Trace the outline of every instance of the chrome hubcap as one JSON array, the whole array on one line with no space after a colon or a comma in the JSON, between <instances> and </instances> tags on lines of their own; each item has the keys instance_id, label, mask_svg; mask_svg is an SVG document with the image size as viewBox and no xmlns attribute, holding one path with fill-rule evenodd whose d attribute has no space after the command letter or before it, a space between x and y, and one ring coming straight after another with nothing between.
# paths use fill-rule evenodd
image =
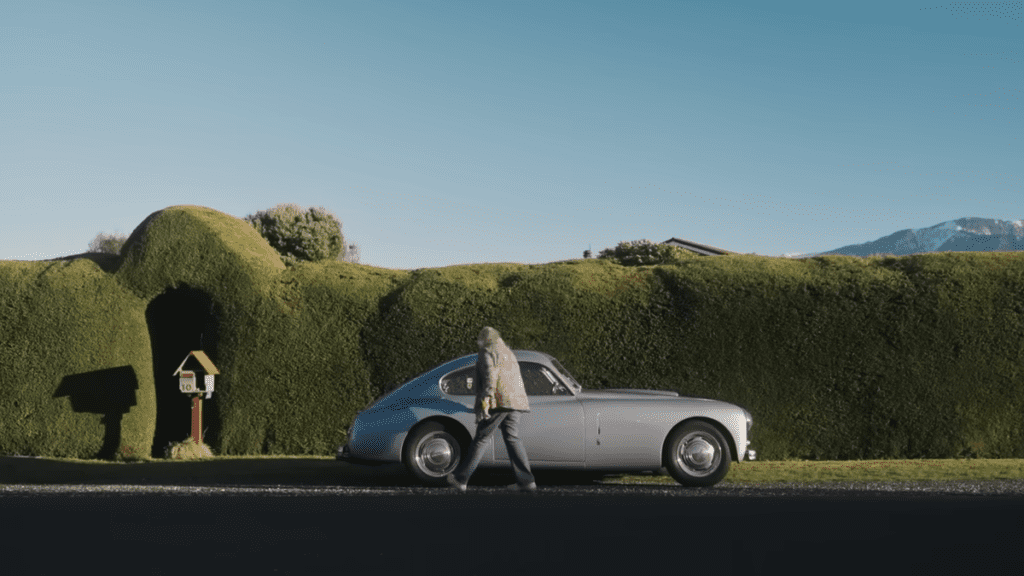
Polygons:
<instances>
[{"instance_id":1,"label":"chrome hubcap","mask_svg":"<svg viewBox=\"0 0 1024 576\"><path fill-rule=\"evenodd\" d=\"M716 470L721 458L721 449L715 439L698 432L694 432L684 437L679 446L676 456L676 464L692 476L706 476Z\"/></svg>"},{"instance_id":2,"label":"chrome hubcap","mask_svg":"<svg viewBox=\"0 0 1024 576\"><path fill-rule=\"evenodd\" d=\"M416 460L420 469L431 475L441 477L452 471L458 462L458 456L452 443L440 433L426 437L421 443L417 451Z\"/></svg>"}]
</instances>

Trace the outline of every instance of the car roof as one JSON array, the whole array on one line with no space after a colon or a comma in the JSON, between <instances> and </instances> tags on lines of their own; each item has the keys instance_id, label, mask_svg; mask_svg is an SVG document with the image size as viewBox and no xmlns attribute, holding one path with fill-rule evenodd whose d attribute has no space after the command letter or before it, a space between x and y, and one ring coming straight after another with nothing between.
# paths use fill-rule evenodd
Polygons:
<instances>
[{"instance_id":1,"label":"car roof","mask_svg":"<svg viewBox=\"0 0 1024 576\"><path fill-rule=\"evenodd\" d=\"M526 361L541 362L545 361L549 362L554 358L550 355L543 352L528 350L513 350L513 352L519 361ZM460 357L454 360L463 360L477 355L477 352Z\"/></svg>"}]
</instances>

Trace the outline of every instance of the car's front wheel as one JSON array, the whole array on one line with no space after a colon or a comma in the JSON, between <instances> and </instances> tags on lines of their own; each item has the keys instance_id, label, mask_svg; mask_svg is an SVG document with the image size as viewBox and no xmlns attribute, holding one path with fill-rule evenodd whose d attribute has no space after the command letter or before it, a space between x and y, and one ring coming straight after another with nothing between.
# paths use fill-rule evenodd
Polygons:
<instances>
[{"instance_id":1,"label":"car's front wheel","mask_svg":"<svg viewBox=\"0 0 1024 576\"><path fill-rule=\"evenodd\" d=\"M664 449L664 461L669 474L683 486L694 487L712 486L722 480L728 472L731 460L730 448L724 437L716 427L706 422L693 421L676 428L669 436Z\"/></svg>"},{"instance_id":2,"label":"car's front wheel","mask_svg":"<svg viewBox=\"0 0 1024 576\"><path fill-rule=\"evenodd\" d=\"M410 432L403 449L403 462L409 472L422 483L435 486L444 486L446 474L453 472L461 460L462 449L457 439L439 422L427 422L418 426Z\"/></svg>"}]
</instances>

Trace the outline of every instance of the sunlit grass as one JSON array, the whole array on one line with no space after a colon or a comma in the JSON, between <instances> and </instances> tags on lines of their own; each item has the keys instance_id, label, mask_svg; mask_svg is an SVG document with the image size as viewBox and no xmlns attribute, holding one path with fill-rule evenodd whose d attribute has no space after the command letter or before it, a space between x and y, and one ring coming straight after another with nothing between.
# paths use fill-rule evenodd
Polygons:
<instances>
[{"instance_id":1,"label":"sunlit grass","mask_svg":"<svg viewBox=\"0 0 1024 576\"><path fill-rule=\"evenodd\" d=\"M805 461L770 461L733 463L728 474L722 483L751 484L786 482L801 483L872 481L915 481L1024 479L1024 459L943 459L929 460L916 460ZM606 478L605 483L640 484L671 484L675 482L670 476L626 476Z\"/></svg>"},{"instance_id":2,"label":"sunlit grass","mask_svg":"<svg viewBox=\"0 0 1024 576\"><path fill-rule=\"evenodd\" d=\"M62 476L70 471L84 479L99 474L113 482L122 477L126 481L138 475L128 471L135 469L144 476L154 478L169 474L166 478L172 480L187 471L186 477L201 470L204 477L211 479L251 474L272 474L278 482L302 484L329 472L330 479L320 478L319 482L343 484L358 477L362 483L379 473L375 469L336 463L333 455L230 455L205 458L200 462L177 461L165 459L151 459L133 463L67 458L26 458L18 466L28 482L48 482L51 476ZM797 461L768 461L732 463L729 473L721 484L748 485L782 483L961 481L1024 479L1024 459L932 459L925 460ZM671 476L623 475L606 477L603 484L677 484Z\"/></svg>"}]
</instances>

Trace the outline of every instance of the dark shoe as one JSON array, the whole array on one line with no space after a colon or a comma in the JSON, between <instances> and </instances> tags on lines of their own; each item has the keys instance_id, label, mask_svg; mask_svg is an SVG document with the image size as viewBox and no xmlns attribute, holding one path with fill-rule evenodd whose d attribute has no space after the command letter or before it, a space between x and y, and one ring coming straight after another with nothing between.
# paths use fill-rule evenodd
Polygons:
<instances>
[{"instance_id":1,"label":"dark shoe","mask_svg":"<svg viewBox=\"0 0 1024 576\"><path fill-rule=\"evenodd\" d=\"M448 487L449 487L460 492L465 493L467 489L467 485L459 483L454 477L453 474L447 474L445 477L445 481Z\"/></svg>"},{"instance_id":2,"label":"dark shoe","mask_svg":"<svg viewBox=\"0 0 1024 576\"><path fill-rule=\"evenodd\" d=\"M537 489L537 486L535 482L532 482L524 486L518 484L514 484L507 486L508 491L509 490L534 493Z\"/></svg>"}]
</instances>

